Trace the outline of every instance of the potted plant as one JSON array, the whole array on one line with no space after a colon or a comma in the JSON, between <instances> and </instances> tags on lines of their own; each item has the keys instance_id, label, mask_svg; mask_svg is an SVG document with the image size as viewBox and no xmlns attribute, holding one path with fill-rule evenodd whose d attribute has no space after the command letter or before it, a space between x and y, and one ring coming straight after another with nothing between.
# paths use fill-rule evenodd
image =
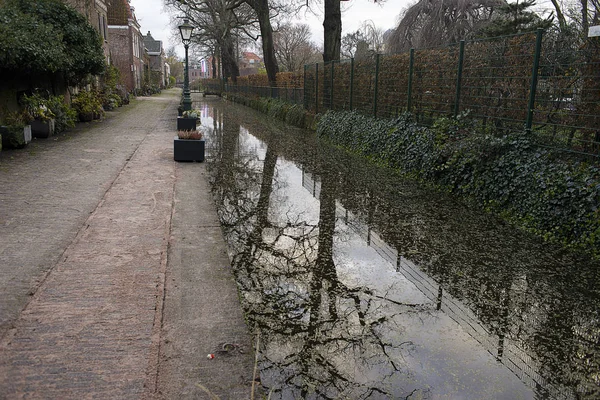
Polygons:
<instances>
[{"instance_id":1,"label":"potted plant","mask_svg":"<svg viewBox=\"0 0 600 400\"><path fill-rule=\"evenodd\" d=\"M177 131L195 131L198 119L199 119L200 113L198 110L187 110L183 111L181 116L177 118Z\"/></svg>"},{"instance_id":2,"label":"potted plant","mask_svg":"<svg viewBox=\"0 0 600 400\"><path fill-rule=\"evenodd\" d=\"M80 90L74 97L72 104L73 108L77 111L79 118L81 122L89 122L95 119L99 119L104 113L102 104L95 92L96 91Z\"/></svg>"},{"instance_id":3,"label":"potted plant","mask_svg":"<svg viewBox=\"0 0 600 400\"><path fill-rule=\"evenodd\" d=\"M55 130L55 116L48 106L48 100L38 93L35 93L30 96L24 95L21 101L32 118L31 123L31 130L33 137L40 138L47 138L53 135Z\"/></svg>"},{"instance_id":4,"label":"potted plant","mask_svg":"<svg viewBox=\"0 0 600 400\"><path fill-rule=\"evenodd\" d=\"M56 133L64 132L67 128L74 127L76 122L78 118L78 114L65 100L64 95L60 95L56 96L50 96L47 105L51 112L55 115L54 122L55 122L54 131Z\"/></svg>"},{"instance_id":5,"label":"potted plant","mask_svg":"<svg viewBox=\"0 0 600 400\"><path fill-rule=\"evenodd\" d=\"M177 135L174 139L174 161L196 161L200 162L204 161L205 155L205 141L201 132L195 129L193 130L179 130Z\"/></svg>"},{"instance_id":6,"label":"potted plant","mask_svg":"<svg viewBox=\"0 0 600 400\"><path fill-rule=\"evenodd\" d=\"M5 113L0 119L0 131L2 147L11 148L23 148L32 140L31 125L30 126L31 116L27 111L23 110L23 111Z\"/></svg>"}]
</instances>

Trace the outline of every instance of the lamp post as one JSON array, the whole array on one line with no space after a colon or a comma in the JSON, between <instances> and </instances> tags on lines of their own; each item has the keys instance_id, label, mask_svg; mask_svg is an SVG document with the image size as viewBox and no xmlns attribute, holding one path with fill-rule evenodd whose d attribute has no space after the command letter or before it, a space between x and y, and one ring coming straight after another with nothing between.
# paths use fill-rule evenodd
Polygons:
<instances>
[{"instance_id":1,"label":"lamp post","mask_svg":"<svg viewBox=\"0 0 600 400\"><path fill-rule=\"evenodd\" d=\"M188 59L188 49L193 29L193 26L189 24L188 19L184 19L184 23L178 27L181 35L182 41L184 45L185 49L185 72L184 77L183 100L183 111L191 110L191 106L192 102L190 95L189 82Z\"/></svg>"}]
</instances>

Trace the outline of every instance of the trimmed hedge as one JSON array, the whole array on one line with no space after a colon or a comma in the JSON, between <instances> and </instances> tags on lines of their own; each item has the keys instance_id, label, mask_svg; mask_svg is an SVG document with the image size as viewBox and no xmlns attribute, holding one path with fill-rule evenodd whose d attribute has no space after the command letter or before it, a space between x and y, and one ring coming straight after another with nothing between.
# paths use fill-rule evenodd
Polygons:
<instances>
[{"instance_id":1,"label":"trimmed hedge","mask_svg":"<svg viewBox=\"0 0 600 400\"><path fill-rule=\"evenodd\" d=\"M231 93L223 93L223 97L227 99L244 105L257 110L272 117L282 120L291 125L306 129L316 130L319 115L309 113L300 105L290 104L277 99L258 97L248 97Z\"/></svg>"},{"instance_id":2,"label":"trimmed hedge","mask_svg":"<svg viewBox=\"0 0 600 400\"><path fill-rule=\"evenodd\" d=\"M335 144L397 169L412 177L438 185L452 192L465 196L516 225L551 241L588 251L596 258L600 257L600 169L596 166L581 162L564 162L552 152L536 145L534 136L523 132L502 136L489 136L464 115L456 119L444 118L437 121L432 128L419 127L407 113L394 120L384 120L349 112L326 112L318 122L317 133Z\"/></svg>"}]
</instances>

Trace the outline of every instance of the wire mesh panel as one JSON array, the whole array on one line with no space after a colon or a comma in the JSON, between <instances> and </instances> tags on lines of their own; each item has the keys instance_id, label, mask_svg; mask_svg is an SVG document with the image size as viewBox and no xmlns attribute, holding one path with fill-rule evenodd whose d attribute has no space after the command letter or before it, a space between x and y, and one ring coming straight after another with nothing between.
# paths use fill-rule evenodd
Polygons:
<instances>
[{"instance_id":1,"label":"wire mesh panel","mask_svg":"<svg viewBox=\"0 0 600 400\"><path fill-rule=\"evenodd\" d=\"M445 48L426 49L415 51L414 62L413 90L412 95L413 111L417 121L422 124L429 125L438 117L450 115L453 111L456 88L456 82L458 59L458 45Z\"/></svg>"},{"instance_id":2,"label":"wire mesh panel","mask_svg":"<svg viewBox=\"0 0 600 400\"><path fill-rule=\"evenodd\" d=\"M352 91L352 73L353 63L351 59L344 60L333 62L334 67L332 71L333 73L333 105L332 109L337 110L350 110L351 106L350 98Z\"/></svg>"},{"instance_id":3,"label":"wire mesh panel","mask_svg":"<svg viewBox=\"0 0 600 400\"><path fill-rule=\"evenodd\" d=\"M311 112L316 113L316 89L317 69L318 64L311 65L305 65L304 72L304 107L307 111Z\"/></svg>"},{"instance_id":4,"label":"wire mesh panel","mask_svg":"<svg viewBox=\"0 0 600 400\"><path fill-rule=\"evenodd\" d=\"M322 111L329 110L333 109L333 103L334 95L333 97L334 85L334 75L335 61L321 64L320 69L321 74L320 78L322 99Z\"/></svg>"},{"instance_id":5,"label":"wire mesh panel","mask_svg":"<svg viewBox=\"0 0 600 400\"><path fill-rule=\"evenodd\" d=\"M354 64L353 110L363 114L369 115L373 115L373 103L375 91L375 68L376 66L375 59L368 57L370 58L359 59L355 59Z\"/></svg>"},{"instance_id":6,"label":"wire mesh panel","mask_svg":"<svg viewBox=\"0 0 600 400\"><path fill-rule=\"evenodd\" d=\"M573 41L567 41L553 35L547 35L544 40L540 68L533 127L543 143L553 147L566 148L572 151L599 156L600 152L600 44L598 40L588 39L582 46Z\"/></svg>"},{"instance_id":7,"label":"wire mesh panel","mask_svg":"<svg viewBox=\"0 0 600 400\"><path fill-rule=\"evenodd\" d=\"M532 80L532 70L535 46L535 34L525 34L506 37L468 42L465 47L460 102L460 110L471 110L470 116L479 119L483 125L500 131L517 130L522 131L525 126Z\"/></svg>"},{"instance_id":8,"label":"wire mesh panel","mask_svg":"<svg viewBox=\"0 0 600 400\"><path fill-rule=\"evenodd\" d=\"M378 78L377 115L384 118L389 117L396 117L407 110L408 81L409 69L409 52L403 54L389 55L380 57L380 65Z\"/></svg>"}]
</instances>

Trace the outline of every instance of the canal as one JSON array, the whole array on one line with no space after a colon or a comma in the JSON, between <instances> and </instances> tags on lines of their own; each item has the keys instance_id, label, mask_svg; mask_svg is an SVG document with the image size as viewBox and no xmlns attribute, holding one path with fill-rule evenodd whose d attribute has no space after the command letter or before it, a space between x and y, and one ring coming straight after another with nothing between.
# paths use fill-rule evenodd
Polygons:
<instances>
[{"instance_id":1,"label":"canal","mask_svg":"<svg viewBox=\"0 0 600 400\"><path fill-rule=\"evenodd\" d=\"M388 170L319 141L313 133L283 125L251 110L219 99L207 98L194 105L202 110L202 126L207 142L207 168L249 328L258 339L258 367L261 382L271 399L562 399L600 398L600 278L600 262L547 244L445 194L400 177Z\"/></svg>"}]
</instances>

